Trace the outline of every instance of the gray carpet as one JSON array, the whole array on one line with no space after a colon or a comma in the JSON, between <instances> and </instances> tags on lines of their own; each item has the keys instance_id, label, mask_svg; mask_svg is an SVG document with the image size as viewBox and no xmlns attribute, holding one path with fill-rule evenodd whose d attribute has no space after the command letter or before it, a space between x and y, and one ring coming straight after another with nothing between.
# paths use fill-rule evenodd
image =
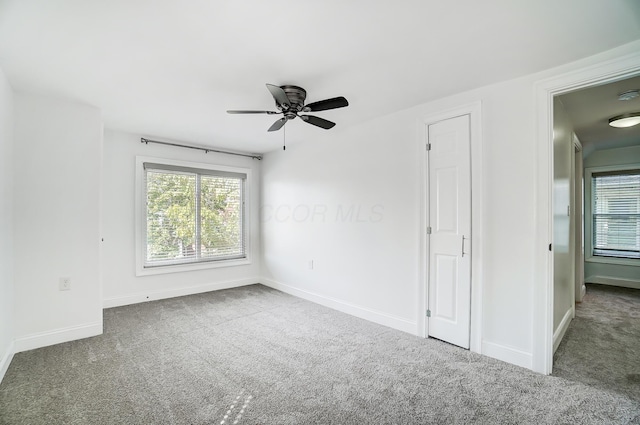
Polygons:
<instances>
[{"instance_id":1,"label":"gray carpet","mask_svg":"<svg viewBox=\"0 0 640 425\"><path fill-rule=\"evenodd\" d=\"M554 368L553 375L581 382L596 388L621 394L640 402L640 290L615 287L603 285L587 284L587 292L582 303L577 304L576 317L571 323L554 357Z\"/></svg>"},{"instance_id":2,"label":"gray carpet","mask_svg":"<svg viewBox=\"0 0 640 425\"><path fill-rule=\"evenodd\" d=\"M358 319L259 285L105 310L105 335L17 354L0 386L0 424L405 424L492 423L515 424L611 424L640 423L640 403L627 397L557 377L541 375L434 340L417 337Z\"/></svg>"}]
</instances>

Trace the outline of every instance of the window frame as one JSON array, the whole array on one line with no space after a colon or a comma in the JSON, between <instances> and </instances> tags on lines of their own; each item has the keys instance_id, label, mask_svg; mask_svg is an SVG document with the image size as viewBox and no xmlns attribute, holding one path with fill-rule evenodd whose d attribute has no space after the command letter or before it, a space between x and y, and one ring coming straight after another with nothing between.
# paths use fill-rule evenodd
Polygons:
<instances>
[{"instance_id":1,"label":"window frame","mask_svg":"<svg viewBox=\"0 0 640 425\"><path fill-rule=\"evenodd\" d=\"M251 239L250 224L252 178L251 169L213 164L192 162L145 156L136 156L135 200L136 212L135 210L136 276L152 275L229 267L251 264ZM246 178L244 182L243 197L244 206L242 214L245 258L239 258L212 260L172 264L161 264L150 266L145 266L147 221L146 210L146 194L145 163L159 164L170 167L176 167L205 170L224 173L245 174Z\"/></svg>"},{"instance_id":2,"label":"window frame","mask_svg":"<svg viewBox=\"0 0 640 425\"><path fill-rule=\"evenodd\" d=\"M640 259L597 255L594 255L594 246L593 210L594 206L593 187L593 174L607 173L624 172L640 169L640 163L633 163L629 164L609 166L590 167L584 169L585 177L585 212L585 262L600 263L623 265L640 267Z\"/></svg>"}]
</instances>

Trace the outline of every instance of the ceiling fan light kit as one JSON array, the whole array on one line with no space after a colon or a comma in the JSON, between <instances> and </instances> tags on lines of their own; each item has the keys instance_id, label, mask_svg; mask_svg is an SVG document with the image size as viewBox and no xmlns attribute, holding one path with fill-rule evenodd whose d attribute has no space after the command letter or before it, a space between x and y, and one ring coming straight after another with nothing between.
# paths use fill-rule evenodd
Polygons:
<instances>
[{"instance_id":1,"label":"ceiling fan light kit","mask_svg":"<svg viewBox=\"0 0 640 425\"><path fill-rule=\"evenodd\" d=\"M349 105L347 100L343 97L337 97L316 102L305 105L306 95L306 90L300 87L292 85L288 85L278 86L270 84L266 84L267 88L275 100L275 105L279 112L273 111L249 110L228 110L227 112L231 114L282 114L283 117L274 122L268 130L269 132L280 130L288 121L299 117L305 122L324 129L329 129L334 127L335 123L319 117L311 115L302 115L301 113L315 112L345 107Z\"/></svg>"},{"instance_id":2,"label":"ceiling fan light kit","mask_svg":"<svg viewBox=\"0 0 640 425\"><path fill-rule=\"evenodd\" d=\"M619 128L623 128L630 127L640 124L640 112L632 112L613 117L609 119L609 125L613 127Z\"/></svg>"}]
</instances>

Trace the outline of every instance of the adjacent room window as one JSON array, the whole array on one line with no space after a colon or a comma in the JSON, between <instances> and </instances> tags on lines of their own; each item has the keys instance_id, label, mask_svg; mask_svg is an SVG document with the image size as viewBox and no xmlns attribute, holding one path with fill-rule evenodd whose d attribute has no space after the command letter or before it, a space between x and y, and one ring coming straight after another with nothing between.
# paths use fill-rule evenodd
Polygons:
<instances>
[{"instance_id":1,"label":"adjacent room window","mask_svg":"<svg viewBox=\"0 0 640 425\"><path fill-rule=\"evenodd\" d=\"M144 258L143 265L144 269L166 266L242 259L246 258L245 239L245 190L246 174L207 168L196 168L143 161L144 218L143 241Z\"/></svg>"},{"instance_id":2,"label":"adjacent room window","mask_svg":"<svg viewBox=\"0 0 640 425\"><path fill-rule=\"evenodd\" d=\"M640 170L622 171L592 174L593 212L593 255L598 256L639 259L640 255Z\"/></svg>"}]
</instances>

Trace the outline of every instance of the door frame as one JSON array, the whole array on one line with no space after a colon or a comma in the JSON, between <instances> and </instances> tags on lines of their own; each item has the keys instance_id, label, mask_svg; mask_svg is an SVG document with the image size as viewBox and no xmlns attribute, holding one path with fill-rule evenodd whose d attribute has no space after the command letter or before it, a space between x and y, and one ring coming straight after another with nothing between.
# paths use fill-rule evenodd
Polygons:
<instances>
[{"instance_id":1,"label":"door frame","mask_svg":"<svg viewBox=\"0 0 640 425\"><path fill-rule=\"evenodd\" d=\"M574 159L573 163L574 169L574 182L573 186L574 192L574 203L575 207L574 214L574 252L575 256L574 291L574 319L575 317L575 302L581 302L586 292L586 287L584 281L584 214L585 210L583 184L584 186L584 170L582 154L583 149L581 143L575 133L573 135Z\"/></svg>"},{"instance_id":2,"label":"door frame","mask_svg":"<svg viewBox=\"0 0 640 425\"><path fill-rule=\"evenodd\" d=\"M426 318L426 313L428 306L428 261L429 255L427 229L429 221L429 179L428 159L426 145L428 138L428 126L441 121L464 115L470 115L471 216L471 302L470 351L482 353L482 289L483 273L482 269L483 249L482 245L483 213L482 203L483 199L482 121L481 113L482 107L481 100L438 112L426 116L418 121L418 147L421 153L421 166L420 189L421 204L420 213L420 284L418 290L418 335L428 337L428 324Z\"/></svg>"},{"instance_id":3,"label":"door frame","mask_svg":"<svg viewBox=\"0 0 640 425\"><path fill-rule=\"evenodd\" d=\"M549 247L553 240L553 97L576 90L608 83L640 75L640 53L631 53L557 76L538 81L534 85L536 116L536 132L535 201L534 220L537 229L534 250L535 256L534 260L533 335L532 369L543 374L551 374L553 365L553 254Z\"/></svg>"}]
</instances>

